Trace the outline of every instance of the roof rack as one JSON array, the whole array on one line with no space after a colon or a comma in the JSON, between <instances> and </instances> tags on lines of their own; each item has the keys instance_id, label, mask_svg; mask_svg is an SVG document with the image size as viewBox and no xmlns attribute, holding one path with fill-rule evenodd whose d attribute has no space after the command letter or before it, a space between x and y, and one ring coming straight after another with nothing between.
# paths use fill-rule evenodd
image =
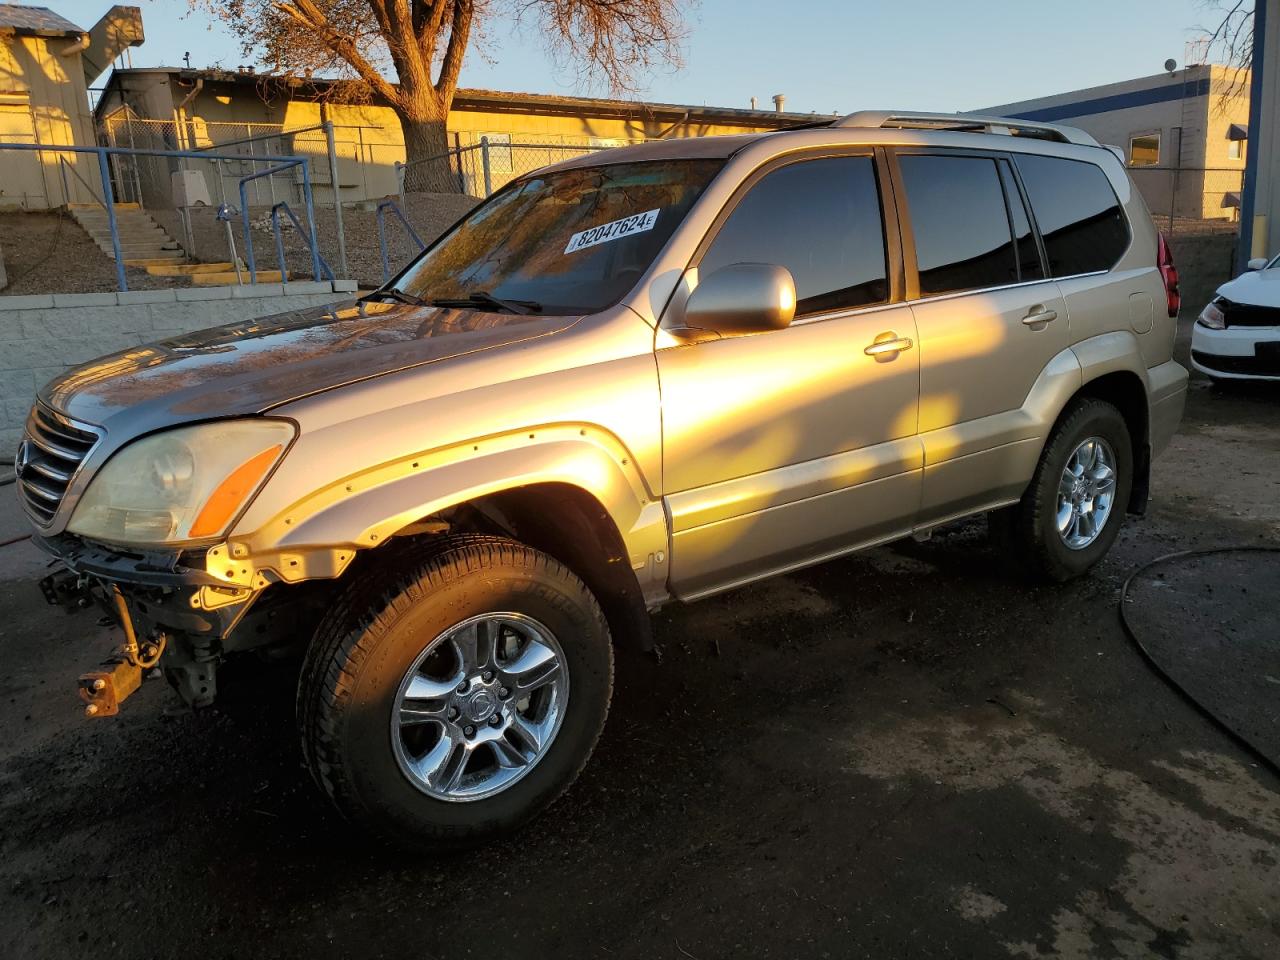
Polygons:
<instances>
[{"instance_id":1,"label":"roof rack","mask_svg":"<svg viewBox=\"0 0 1280 960\"><path fill-rule=\"evenodd\" d=\"M978 132L1026 137L1098 147L1098 142L1086 132L1074 127L1029 121L1016 118L997 117L968 114L941 114L905 111L859 111L833 121L830 126L837 127L884 128L889 127L906 129L943 130L962 132Z\"/></svg>"}]
</instances>

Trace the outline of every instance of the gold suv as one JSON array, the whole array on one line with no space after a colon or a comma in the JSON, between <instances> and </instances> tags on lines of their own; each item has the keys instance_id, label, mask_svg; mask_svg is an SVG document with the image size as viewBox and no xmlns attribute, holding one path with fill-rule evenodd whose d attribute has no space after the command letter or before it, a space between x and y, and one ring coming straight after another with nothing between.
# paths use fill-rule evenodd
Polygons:
<instances>
[{"instance_id":1,"label":"gold suv","mask_svg":"<svg viewBox=\"0 0 1280 960\"><path fill-rule=\"evenodd\" d=\"M210 702L223 658L259 647L303 652L296 711L305 755L319 785L348 817L404 844L432 847L469 843L518 826L556 799L585 763L604 724L612 688L614 644L646 647L651 609L703 597L983 512L1025 571L1053 581L1085 573L1112 546L1125 513L1143 510L1151 465L1181 420L1187 374L1172 358L1178 281L1166 247L1116 154L1075 129L1006 119L867 112L772 134L665 141L589 155L519 177L466 216L384 287L358 300L183 337L83 365L41 390L16 460L20 493L41 544L68 570L44 585L51 597L86 588L118 612L127 640L111 664L81 678L87 713L108 716L154 664L193 706Z\"/></svg>"}]
</instances>

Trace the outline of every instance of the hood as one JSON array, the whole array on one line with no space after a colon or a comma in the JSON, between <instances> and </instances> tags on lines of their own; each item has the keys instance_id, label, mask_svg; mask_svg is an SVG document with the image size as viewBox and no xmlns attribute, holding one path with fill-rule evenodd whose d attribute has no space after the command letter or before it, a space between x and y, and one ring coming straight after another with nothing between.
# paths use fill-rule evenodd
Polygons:
<instances>
[{"instance_id":1,"label":"hood","mask_svg":"<svg viewBox=\"0 0 1280 960\"><path fill-rule=\"evenodd\" d=\"M109 355L70 370L41 389L40 399L73 418L112 430L113 422L127 422L127 433L134 436L161 427L194 420L259 413L292 400L400 370L561 332L581 318L505 314L394 303L349 301L209 329Z\"/></svg>"},{"instance_id":2,"label":"hood","mask_svg":"<svg viewBox=\"0 0 1280 960\"><path fill-rule=\"evenodd\" d=\"M1235 303L1253 306L1276 308L1280 308L1280 265L1267 269L1247 272L1219 287L1216 293Z\"/></svg>"}]
</instances>

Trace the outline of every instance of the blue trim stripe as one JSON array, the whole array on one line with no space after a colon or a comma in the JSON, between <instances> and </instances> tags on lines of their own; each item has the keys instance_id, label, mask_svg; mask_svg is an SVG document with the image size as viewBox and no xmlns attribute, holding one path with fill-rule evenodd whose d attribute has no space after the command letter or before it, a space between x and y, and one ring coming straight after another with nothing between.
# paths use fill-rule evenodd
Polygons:
<instances>
[{"instance_id":1,"label":"blue trim stripe","mask_svg":"<svg viewBox=\"0 0 1280 960\"><path fill-rule=\"evenodd\" d=\"M1210 78L1203 78L1185 87L1181 82L1126 93L1067 103L1026 111L1007 113L1008 117L1034 121L1053 121L1166 102L1181 100L1185 97L1207 96L1210 89Z\"/></svg>"}]
</instances>

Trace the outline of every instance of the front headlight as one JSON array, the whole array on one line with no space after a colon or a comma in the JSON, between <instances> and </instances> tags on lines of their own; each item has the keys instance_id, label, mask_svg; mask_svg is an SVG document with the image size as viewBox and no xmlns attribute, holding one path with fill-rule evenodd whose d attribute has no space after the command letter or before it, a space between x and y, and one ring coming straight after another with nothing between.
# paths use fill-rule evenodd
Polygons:
<instances>
[{"instance_id":1,"label":"front headlight","mask_svg":"<svg viewBox=\"0 0 1280 960\"><path fill-rule=\"evenodd\" d=\"M295 428L289 421L270 419L245 419L209 423L160 432L131 443L113 455L90 483L66 528L73 533L110 542L137 544L163 544L220 537L252 497L295 436Z\"/></svg>"},{"instance_id":2,"label":"front headlight","mask_svg":"<svg viewBox=\"0 0 1280 960\"><path fill-rule=\"evenodd\" d=\"M1198 319L1201 324L1208 328L1221 330L1226 328L1225 315L1220 306L1219 301L1216 299L1208 304L1201 313Z\"/></svg>"}]
</instances>

